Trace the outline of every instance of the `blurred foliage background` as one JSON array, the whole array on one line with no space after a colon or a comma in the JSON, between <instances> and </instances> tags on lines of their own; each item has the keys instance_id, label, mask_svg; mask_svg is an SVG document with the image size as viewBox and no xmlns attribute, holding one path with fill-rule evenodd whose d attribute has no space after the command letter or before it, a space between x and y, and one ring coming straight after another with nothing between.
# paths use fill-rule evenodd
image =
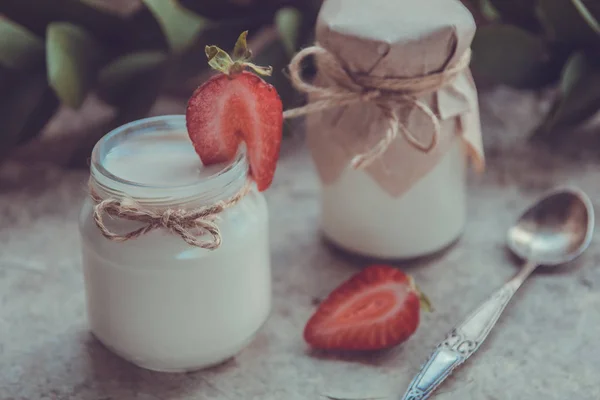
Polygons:
<instances>
[{"instance_id":1,"label":"blurred foliage background","mask_svg":"<svg viewBox=\"0 0 600 400\"><path fill-rule=\"evenodd\" d=\"M473 56L471 67L476 77L524 90L538 90L554 86L558 90L552 106L535 135L548 138L590 119L600 108L600 0L465 0L477 17L479 26L473 45Z\"/></svg>"},{"instance_id":2,"label":"blurred foliage background","mask_svg":"<svg viewBox=\"0 0 600 400\"><path fill-rule=\"evenodd\" d=\"M274 66L274 75L267 79L278 88L286 108L299 105L304 98L293 91L283 71L291 56L301 47L313 43L312 31L322 0L0 0L0 146L0 162L16 147L35 139L59 109L79 110L90 97L111 108L111 117L100 125L83 129L83 138L74 150L64 151L62 164L84 166L92 146L103 134L124 123L146 116L159 96L165 94L185 100L209 75L204 50L204 45L213 44L230 50L240 32L250 30L249 43L255 52L254 63ZM553 105L537 132L538 136L548 136L589 119L600 107L600 0L462 0L474 14L479 26L473 45L472 68L477 79L525 90L558 89Z\"/></svg>"},{"instance_id":3,"label":"blurred foliage background","mask_svg":"<svg viewBox=\"0 0 600 400\"><path fill-rule=\"evenodd\" d=\"M36 137L61 106L78 110L91 93L115 110L114 118L86 134L90 135L73 155L63 154L74 159L70 164L82 164L94 143L101 135L122 124L146 116L160 94L166 93L186 99L207 77L209 72L204 51L204 45L215 44L224 49L232 49L238 34L249 29L249 43L255 52L254 62L261 65L271 65L274 69L273 76L268 78L278 89L286 107L291 107L302 99L293 91L283 71L290 58L299 47L313 41L311 34L322 0L0 0L0 144L0 160L10 153L13 148Z\"/></svg>"}]
</instances>

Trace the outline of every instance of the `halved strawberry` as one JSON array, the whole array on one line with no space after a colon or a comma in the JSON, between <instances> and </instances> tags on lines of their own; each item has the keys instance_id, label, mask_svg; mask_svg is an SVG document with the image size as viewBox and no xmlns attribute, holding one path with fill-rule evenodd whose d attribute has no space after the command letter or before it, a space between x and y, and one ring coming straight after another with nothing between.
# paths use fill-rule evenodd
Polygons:
<instances>
[{"instance_id":1,"label":"halved strawberry","mask_svg":"<svg viewBox=\"0 0 600 400\"><path fill-rule=\"evenodd\" d=\"M317 310L307 323L304 332L304 339L314 348L330 350L380 350L400 344L411 336L417 329L419 322L420 307L429 309L430 305L427 299L416 287L412 278L398 269L384 265L372 265L356 274L333 291L320 305Z\"/></svg>"},{"instance_id":2,"label":"halved strawberry","mask_svg":"<svg viewBox=\"0 0 600 400\"><path fill-rule=\"evenodd\" d=\"M235 62L222 50L214 46L206 46L206 52L210 66L222 72L208 80L197 89L189 99L186 114L187 129L196 151L205 165L213 164L232 160L237 153L241 141L245 142L251 175L260 191L266 190L271 184L276 168L282 136L283 112L281 100L275 88L253 73L243 70L249 68L262 75L270 75L271 69L257 66L248 62L251 54L246 45L246 31L239 38L234 51Z\"/></svg>"}]
</instances>

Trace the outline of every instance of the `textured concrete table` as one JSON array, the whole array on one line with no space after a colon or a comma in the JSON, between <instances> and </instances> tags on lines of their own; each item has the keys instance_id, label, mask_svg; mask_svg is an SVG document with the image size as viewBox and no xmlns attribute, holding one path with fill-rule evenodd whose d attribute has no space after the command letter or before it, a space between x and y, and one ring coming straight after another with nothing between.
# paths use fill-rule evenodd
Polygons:
<instances>
[{"instance_id":1,"label":"textured concrete table","mask_svg":"<svg viewBox=\"0 0 600 400\"><path fill-rule=\"evenodd\" d=\"M580 185L596 201L600 194L600 166L581 148L590 147L594 139L581 132L574 145L562 147L560 155L524 142L524 138L546 104L507 90L498 90L481 100L489 169L483 177L472 179L470 189L470 223L460 243L435 259L400 265L413 275L436 306L435 313L423 316L422 324L413 338L393 351L364 357L350 356L329 357L308 352L301 338L302 327L318 301L342 280L358 270L363 262L336 253L323 245L318 232L318 184L300 136L287 141L274 187L269 191L274 289L274 308L271 319L253 343L235 359L217 368L197 373L170 375L141 370L112 355L90 337L87 331L76 219L84 193L86 174L40 166L6 165L0 174L0 399L67 399L96 400L204 399L243 400L258 399L317 399L321 394L398 398L434 346L452 326L515 272L514 261L507 255L503 244L506 228L528 203L552 186L566 183ZM590 250L571 271L537 274L519 292L480 351L439 388L436 400L537 399L554 400L572 398L583 400L600 398L600 348L597 344L600 327L600 250L595 239Z\"/></svg>"}]
</instances>

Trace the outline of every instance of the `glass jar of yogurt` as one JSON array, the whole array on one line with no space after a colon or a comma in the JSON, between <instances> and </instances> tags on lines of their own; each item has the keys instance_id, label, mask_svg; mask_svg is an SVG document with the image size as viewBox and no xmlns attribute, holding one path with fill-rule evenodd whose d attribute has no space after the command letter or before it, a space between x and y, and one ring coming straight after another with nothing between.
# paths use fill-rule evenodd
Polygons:
<instances>
[{"instance_id":1,"label":"glass jar of yogurt","mask_svg":"<svg viewBox=\"0 0 600 400\"><path fill-rule=\"evenodd\" d=\"M152 230L128 241L112 241L103 236L93 217L96 202L89 198L83 206L80 219L84 275L90 328L94 336L112 351L139 366L153 370L173 372L194 370L218 364L232 357L250 342L268 318L271 305L271 277L268 235L268 216L264 196L253 188L238 202L218 215L217 223L222 242L213 250L190 245L178 235L164 228ZM95 145L91 160L90 190L104 198L133 199L146 210L188 210L211 205L230 198L240 192L246 183L248 168L244 151L230 164L203 167L188 137L184 116L162 116L133 122L110 132ZM140 228L141 222L106 216L103 220L109 231L122 234Z\"/></svg>"}]
</instances>

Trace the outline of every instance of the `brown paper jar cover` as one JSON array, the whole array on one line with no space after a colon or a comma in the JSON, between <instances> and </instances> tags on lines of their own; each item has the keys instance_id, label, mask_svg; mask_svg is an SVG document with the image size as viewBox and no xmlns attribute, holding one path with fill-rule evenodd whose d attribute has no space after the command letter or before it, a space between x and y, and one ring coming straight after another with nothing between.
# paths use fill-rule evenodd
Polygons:
<instances>
[{"instance_id":1,"label":"brown paper jar cover","mask_svg":"<svg viewBox=\"0 0 600 400\"><path fill-rule=\"evenodd\" d=\"M316 28L316 42L334 55L349 73L354 76L363 74L380 77L414 77L440 71L455 64L470 47L476 27L472 16L459 0L325 0L319 15ZM412 147L401 134L393 141L384 154L364 170L386 193L398 198L429 172L449 149L454 139L463 140L476 169L483 169L484 162L476 87L468 67L453 81L436 92L419 99L427 105L439 118L441 128L437 145L427 154ZM366 152L380 141L389 125L378 107L372 103L361 103L310 114L307 118L307 141L321 179L325 184L334 182L355 156ZM403 104L396 109L402 123L422 143L430 142L433 131L431 120L413 106ZM329 81L324 74L317 72L316 83L327 87Z\"/></svg>"}]
</instances>

